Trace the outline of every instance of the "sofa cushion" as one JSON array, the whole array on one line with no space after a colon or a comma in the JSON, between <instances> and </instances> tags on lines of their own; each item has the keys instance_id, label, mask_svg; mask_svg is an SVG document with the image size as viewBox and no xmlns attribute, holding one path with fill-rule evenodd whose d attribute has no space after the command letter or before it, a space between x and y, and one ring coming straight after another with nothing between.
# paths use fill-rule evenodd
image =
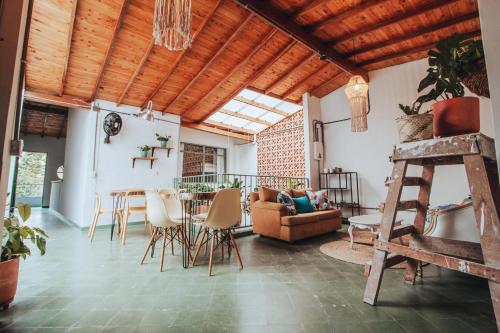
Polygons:
<instances>
[{"instance_id":1,"label":"sofa cushion","mask_svg":"<svg viewBox=\"0 0 500 333\"><path fill-rule=\"evenodd\" d=\"M288 211L288 215L295 215L298 213L297 212L294 201L289 193L285 191L282 191L278 194L277 199L277 203L284 204Z\"/></svg>"},{"instance_id":2,"label":"sofa cushion","mask_svg":"<svg viewBox=\"0 0 500 333\"><path fill-rule=\"evenodd\" d=\"M325 190L315 191L317 192L310 191L306 191L308 197L312 205L315 209L316 210L326 210L331 208L328 197L327 191Z\"/></svg>"},{"instance_id":3,"label":"sofa cushion","mask_svg":"<svg viewBox=\"0 0 500 333\"><path fill-rule=\"evenodd\" d=\"M286 226L292 226L310 223L314 223L320 221L337 218L341 216L341 211L337 209L331 209L333 210L315 211L313 212L300 214L292 216L283 216L281 219L281 225Z\"/></svg>"},{"instance_id":4,"label":"sofa cushion","mask_svg":"<svg viewBox=\"0 0 500 333\"><path fill-rule=\"evenodd\" d=\"M306 196L302 196L304 197L294 198L293 199L297 212L297 213L301 214L302 213L308 213L314 211L314 209L310 202L308 197Z\"/></svg>"},{"instance_id":5,"label":"sofa cushion","mask_svg":"<svg viewBox=\"0 0 500 333\"><path fill-rule=\"evenodd\" d=\"M293 198L297 198L302 197L307 195L306 190L302 190L288 189L287 191L290 193Z\"/></svg>"},{"instance_id":6,"label":"sofa cushion","mask_svg":"<svg viewBox=\"0 0 500 333\"><path fill-rule=\"evenodd\" d=\"M259 188L259 199L262 201L277 202L277 196L280 192L280 191L269 188L263 186Z\"/></svg>"}]
</instances>

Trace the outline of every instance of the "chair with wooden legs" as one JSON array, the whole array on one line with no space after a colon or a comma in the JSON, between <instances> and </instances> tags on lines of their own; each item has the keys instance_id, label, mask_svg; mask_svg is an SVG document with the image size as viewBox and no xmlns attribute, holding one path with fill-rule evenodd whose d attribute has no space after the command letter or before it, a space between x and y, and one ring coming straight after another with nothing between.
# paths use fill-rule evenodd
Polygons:
<instances>
[{"instance_id":1,"label":"chair with wooden legs","mask_svg":"<svg viewBox=\"0 0 500 333\"><path fill-rule=\"evenodd\" d=\"M126 192L124 203L122 223L122 235L121 233L122 240L122 244L125 244L126 235L128 220L130 215L140 215L144 216L144 223L145 229L148 223L147 206L147 200L145 195L139 194L135 194L138 192L135 190L130 190ZM140 206L131 206L130 200L134 198L144 198L144 205Z\"/></svg>"},{"instance_id":2,"label":"chair with wooden legs","mask_svg":"<svg viewBox=\"0 0 500 333\"><path fill-rule=\"evenodd\" d=\"M170 242L173 255L173 242L178 239L185 244L190 258L191 256L189 246L184 228L182 226L182 219L178 216L174 215L176 212L177 201L179 201L177 197L166 197L156 190L146 190L147 210L148 217L153 229L152 235L149 241L141 261L142 265L148 253L155 245L157 240L162 238L162 242L160 262L160 271L163 271L164 256L165 252L165 248ZM170 238L167 244L167 239L170 235Z\"/></svg>"},{"instance_id":3,"label":"chair with wooden legs","mask_svg":"<svg viewBox=\"0 0 500 333\"><path fill-rule=\"evenodd\" d=\"M220 190L215 196L211 205L204 223L204 229L193 260L194 265L201 247L209 241L209 236L211 236L211 242L208 274L211 276L212 272L213 257L215 249L220 246L221 248L222 259L224 259L224 242L230 247L234 248L240 265L240 269L243 269L243 266L239 251L232 232L232 228L240 224L241 220L241 212L242 214L240 199L241 194L239 189L228 188Z\"/></svg>"},{"instance_id":4,"label":"chair with wooden legs","mask_svg":"<svg viewBox=\"0 0 500 333\"><path fill-rule=\"evenodd\" d=\"M91 223L89 227L88 236L88 237L91 243L92 242L94 235L97 223L100 216L106 214L113 214L113 210L112 209L106 210L102 208L102 202L100 194L96 192L95 195L95 202L93 218ZM120 228L123 210L119 209L115 212L115 219L117 220L118 228L118 233L120 233Z\"/></svg>"}]
</instances>

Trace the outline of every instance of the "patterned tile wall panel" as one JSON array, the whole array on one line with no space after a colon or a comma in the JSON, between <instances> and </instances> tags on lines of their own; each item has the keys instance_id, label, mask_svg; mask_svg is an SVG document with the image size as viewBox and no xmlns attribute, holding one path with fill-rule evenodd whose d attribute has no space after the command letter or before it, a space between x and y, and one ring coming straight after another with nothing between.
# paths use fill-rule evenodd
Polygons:
<instances>
[{"instance_id":1,"label":"patterned tile wall panel","mask_svg":"<svg viewBox=\"0 0 500 333\"><path fill-rule=\"evenodd\" d=\"M303 110L297 112L263 131L257 135L257 151L258 175L265 176L278 176L305 177L305 161L304 130L303 126L304 118Z\"/></svg>"}]
</instances>

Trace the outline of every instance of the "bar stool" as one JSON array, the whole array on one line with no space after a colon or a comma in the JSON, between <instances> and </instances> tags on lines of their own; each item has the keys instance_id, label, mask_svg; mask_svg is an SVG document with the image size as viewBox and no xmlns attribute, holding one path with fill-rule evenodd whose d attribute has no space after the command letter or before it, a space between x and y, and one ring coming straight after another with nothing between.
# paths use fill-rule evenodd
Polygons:
<instances>
[{"instance_id":1,"label":"bar stool","mask_svg":"<svg viewBox=\"0 0 500 333\"><path fill-rule=\"evenodd\" d=\"M97 223L100 216L106 214L113 214L113 209L102 209L102 202L100 194L97 191L95 194L95 201L93 218L91 223L89 227L88 236L90 242L92 242L94 235ZM118 235L121 231L120 227L123 214L123 209L117 209L115 213L115 217L118 223Z\"/></svg>"},{"instance_id":2,"label":"bar stool","mask_svg":"<svg viewBox=\"0 0 500 333\"><path fill-rule=\"evenodd\" d=\"M144 224L146 229L148 220L147 209L147 200L145 194L137 194L137 190L128 190L126 193L125 198L122 221L122 244L126 243L125 242L128 220L130 215L144 215ZM130 198L144 198L144 206L130 206Z\"/></svg>"}]
</instances>

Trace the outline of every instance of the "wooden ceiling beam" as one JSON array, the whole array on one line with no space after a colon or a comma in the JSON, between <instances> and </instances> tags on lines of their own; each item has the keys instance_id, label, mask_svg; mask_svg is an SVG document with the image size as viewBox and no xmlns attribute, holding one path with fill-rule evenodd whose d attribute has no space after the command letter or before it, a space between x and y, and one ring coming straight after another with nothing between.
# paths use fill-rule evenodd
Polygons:
<instances>
[{"instance_id":1,"label":"wooden ceiling beam","mask_svg":"<svg viewBox=\"0 0 500 333\"><path fill-rule=\"evenodd\" d=\"M265 37L261 39L258 45L254 47L252 51L243 59L221 80L200 99L193 105L187 110L180 115L182 116L188 114L194 110L216 91L220 89L223 84L236 73L240 71L255 54L259 52L276 33L277 32L273 27L265 36Z\"/></svg>"},{"instance_id":2,"label":"wooden ceiling beam","mask_svg":"<svg viewBox=\"0 0 500 333\"><path fill-rule=\"evenodd\" d=\"M388 40L378 43L365 46L365 47L354 50L351 52L344 55L347 57L352 57L357 56L361 54L374 51L383 48L394 45L426 34L435 32L443 29L448 28L453 26L479 17L478 11L474 11L474 12L463 15L450 20L443 21L431 26L427 27L423 29L419 29L407 34L395 37L393 37Z\"/></svg>"},{"instance_id":3,"label":"wooden ceiling beam","mask_svg":"<svg viewBox=\"0 0 500 333\"><path fill-rule=\"evenodd\" d=\"M35 112L51 114L56 115L63 116L68 114L68 110L67 108L55 107L40 105L29 103L24 103L23 110Z\"/></svg>"},{"instance_id":4,"label":"wooden ceiling beam","mask_svg":"<svg viewBox=\"0 0 500 333\"><path fill-rule=\"evenodd\" d=\"M129 90L138 75L141 71L145 63L149 57L154 46L154 40L155 39L151 38L150 42L141 60L136 67L132 75L127 82L126 87L125 87L116 103L118 107L120 105L121 105Z\"/></svg>"},{"instance_id":5,"label":"wooden ceiling beam","mask_svg":"<svg viewBox=\"0 0 500 333\"><path fill-rule=\"evenodd\" d=\"M235 112L225 109L221 109L216 112L220 113L238 118L242 119L261 124L266 126L270 126L273 124L270 122L266 121L259 118L246 115L239 112Z\"/></svg>"},{"instance_id":6,"label":"wooden ceiling beam","mask_svg":"<svg viewBox=\"0 0 500 333\"><path fill-rule=\"evenodd\" d=\"M366 71L358 67L353 63L343 57L333 49L323 43L323 41L309 32L303 27L292 21L277 9L271 5L269 1L253 0L235 0L279 30L301 43L312 51L317 53L323 58L331 62L343 70L353 75L362 75L368 83L368 76Z\"/></svg>"},{"instance_id":7,"label":"wooden ceiling beam","mask_svg":"<svg viewBox=\"0 0 500 333\"><path fill-rule=\"evenodd\" d=\"M286 117L290 114L286 112L275 108L243 97L238 96L233 99L242 103L266 110L266 111L274 113L284 117Z\"/></svg>"},{"instance_id":8,"label":"wooden ceiling beam","mask_svg":"<svg viewBox=\"0 0 500 333\"><path fill-rule=\"evenodd\" d=\"M316 53L312 53L297 64L291 69L289 70L283 75L270 84L268 88L265 89L266 95L289 78L298 72L313 59L318 55Z\"/></svg>"},{"instance_id":9,"label":"wooden ceiling beam","mask_svg":"<svg viewBox=\"0 0 500 333\"><path fill-rule=\"evenodd\" d=\"M187 53L191 49L187 48L180 52L177 57L172 67L169 69L164 77L150 94L143 102L140 109L144 109L147 105L149 101L153 99L163 86L169 79L173 73L182 61ZM222 5L223 1L221 0L217 0L216 4L212 8L209 13L205 16L199 28L193 33L192 42L193 46L196 40L200 33L205 27L210 19L221 5Z\"/></svg>"},{"instance_id":10,"label":"wooden ceiling beam","mask_svg":"<svg viewBox=\"0 0 500 333\"><path fill-rule=\"evenodd\" d=\"M204 120L203 123L221 128L239 132L251 135L255 135L256 133L255 131L227 124L220 122L215 121L206 119L208 120Z\"/></svg>"},{"instance_id":11,"label":"wooden ceiling beam","mask_svg":"<svg viewBox=\"0 0 500 333\"><path fill-rule=\"evenodd\" d=\"M401 57L408 56L428 50L433 49L438 42L433 42L405 50L387 54L383 55L379 57L367 60L358 64L361 66L366 66L371 65L385 61L396 59ZM481 36L481 30L476 30L465 34L473 38Z\"/></svg>"},{"instance_id":12,"label":"wooden ceiling beam","mask_svg":"<svg viewBox=\"0 0 500 333\"><path fill-rule=\"evenodd\" d=\"M370 8L388 0L367 0L362 2L358 5L344 11L331 17L328 17L320 21L313 25L312 30L314 32L324 29L329 26L334 24L339 23L346 19L360 14L364 11Z\"/></svg>"},{"instance_id":13,"label":"wooden ceiling beam","mask_svg":"<svg viewBox=\"0 0 500 333\"><path fill-rule=\"evenodd\" d=\"M61 96L51 95L41 92L25 91L24 94L24 99L30 101L41 103L66 107L85 108L90 108L90 104L87 102L77 97L69 96L65 95Z\"/></svg>"},{"instance_id":14,"label":"wooden ceiling beam","mask_svg":"<svg viewBox=\"0 0 500 333\"><path fill-rule=\"evenodd\" d=\"M394 16L384 20L372 25L367 25L360 29L353 32L347 34L339 39L330 41L329 43L332 47L343 42L354 39L360 36L386 27L423 14L443 7L456 2L460 0L437 0L435 1L424 5L420 5L413 9L407 11L401 15Z\"/></svg>"},{"instance_id":15,"label":"wooden ceiling beam","mask_svg":"<svg viewBox=\"0 0 500 333\"><path fill-rule=\"evenodd\" d=\"M59 93L59 96L62 96L64 94L64 90L66 82L67 71L69 63L70 52L71 50L72 38L74 27L74 23L75 21L77 8L78 0L73 0L73 5L71 9L70 19L69 24L68 39L67 39L65 52L64 63L63 71L61 79L61 85Z\"/></svg>"},{"instance_id":16,"label":"wooden ceiling beam","mask_svg":"<svg viewBox=\"0 0 500 333\"><path fill-rule=\"evenodd\" d=\"M308 1L308 3L304 6L291 15L291 18L294 19L298 18L298 17L316 9L321 6L330 2L332 0L315 0L313 1Z\"/></svg>"},{"instance_id":17,"label":"wooden ceiling beam","mask_svg":"<svg viewBox=\"0 0 500 333\"><path fill-rule=\"evenodd\" d=\"M237 38L254 16L252 13L248 13L244 21L240 23L238 28L234 30L230 37L220 46L215 54L211 58L203 67L190 81L176 96L163 110L162 113L164 113L182 97L186 91L188 91L192 86L208 69L214 62L218 60L221 54L226 51L230 44Z\"/></svg>"},{"instance_id":18,"label":"wooden ceiling beam","mask_svg":"<svg viewBox=\"0 0 500 333\"><path fill-rule=\"evenodd\" d=\"M130 0L123 0L119 16L116 21L111 39L109 43L106 51L104 60L100 67L97 79L95 84L90 98L90 103L96 99L104 74L106 68L111 57L114 46L124 17Z\"/></svg>"},{"instance_id":19,"label":"wooden ceiling beam","mask_svg":"<svg viewBox=\"0 0 500 333\"><path fill-rule=\"evenodd\" d=\"M236 133L221 129L202 124L185 122L181 122L181 126L193 129L207 132L220 135L227 136L247 141L253 141L254 136L252 135Z\"/></svg>"},{"instance_id":20,"label":"wooden ceiling beam","mask_svg":"<svg viewBox=\"0 0 500 333\"><path fill-rule=\"evenodd\" d=\"M327 69L331 64L327 63L310 75L304 80L302 80L295 84L282 94L282 99L288 99L290 95L291 95L301 87L308 84L312 81L317 80L317 76L323 71Z\"/></svg>"}]
</instances>

